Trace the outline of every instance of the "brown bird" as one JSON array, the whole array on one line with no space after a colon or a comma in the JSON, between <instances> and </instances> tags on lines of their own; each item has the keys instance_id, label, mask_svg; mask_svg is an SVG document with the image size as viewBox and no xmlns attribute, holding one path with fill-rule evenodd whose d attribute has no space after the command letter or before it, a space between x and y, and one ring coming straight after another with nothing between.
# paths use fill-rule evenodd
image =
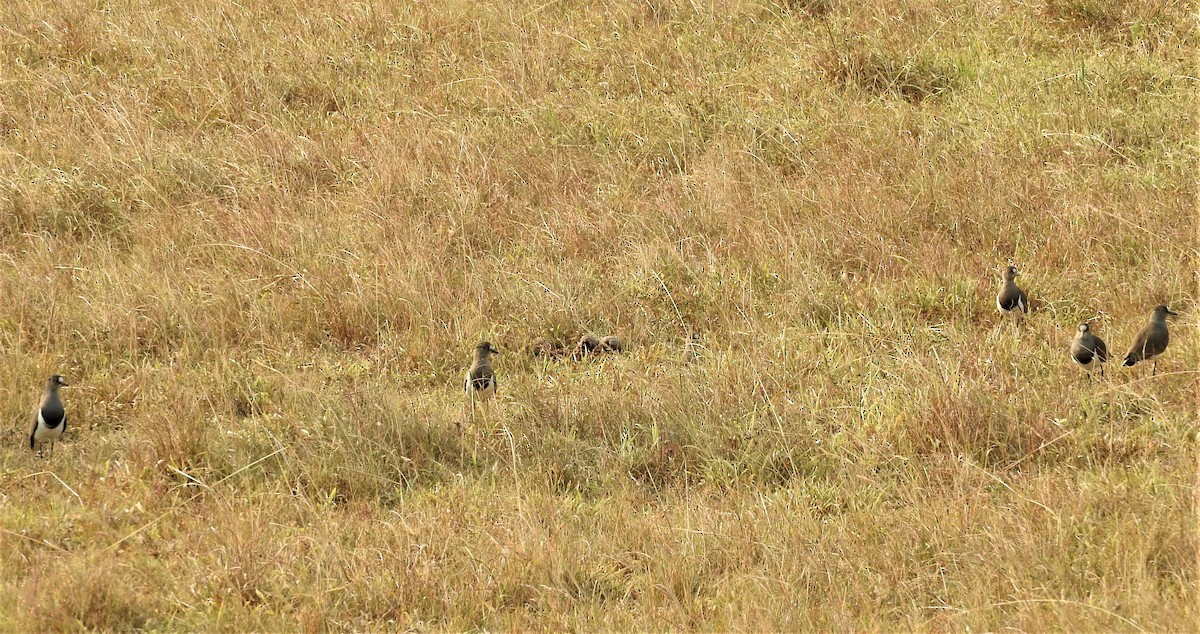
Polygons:
<instances>
[{"instance_id":1,"label":"brown bird","mask_svg":"<svg viewBox=\"0 0 1200 634\"><path fill-rule=\"evenodd\" d=\"M601 344L600 340L594 335L589 333L582 336L581 337L570 355L572 359L579 360L584 358L592 354L597 351Z\"/></svg>"},{"instance_id":2,"label":"brown bird","mask_svg":"<svg viewBox=\"0 0 1200 634\"><path fill-rule=\"evenodd\" d=\"M561 342L544 337L538 337L530 346L529 350L534 357L556 358L561 356L563 352L563 345Z\"/></svg>"},{"instance_id":3,"label":"brown bird","mask_svg":"<svg viewBox=\"0 0 1200 634\"><path fill-rule=\"evenodd\" d=\"M691 333L691 335L685 347L682 357L683 363L693 363L699 360L703 347L701 334L698 332Z\"/></svg>"},{"instance_id":4,"label":"brown bird","mask_svg":"<svg viewBox=\"0 0 1200 634\"><path fill-rule=\"evenodd\" d=\"M1009 265L1001 271L1001 286L996 298L996 305L1001 314L1014 319L1014 323L1018 323L1029 311L1028 299L1026 293L1016 285L1014 279L1020 275L1014 266Z\"/></svg>"},{"instance_id":5,"label":"brown bird","mask_svg":"<svg viewBox=\"0 0 1200 634\"><path fill-rule=\"evenodd\" d=\"M1152 377L1156 371L1156 357L1165 351L1169 342L1169 334L1166 321L1167 316L1174 316L1179 314L1172 311L1165 305L1160 305L1153 310L1149 324L1138 333L1123 362L1123 366L1132 366L1140 361L1152 360Z\"/></svg>"},{"instance_id":6,"label":"brown bird","mask_svg":"<svg viewBox=\"0 0 1200 634\"><path fill-rule=\"evenodd\" d=\"M1093 373L1097 371L1103 377L1103 365L1108 359L1108 352L1105 342L1093 333L1091 327L1087 322L1079 325L1077 333L1072 342L1070 349L1072 359L1084 369L1090 379Z\"/></svg>"},{"instance_id":7,"label":"brown bird","mask_svg":"<svg viewBox=\"0 0 1200 634\"><path fill-rule=\"evenodd\" d=\"M490 355L500 353L487 341L483 341L476 346L474 352L474 361L467 372L464 382L464 388L470 402L472 413L474 413L476 403L485 403L495 395L497 390L497 384L494 372L490 363Z\"/></svg>"},{"instance_id":8,"label":"brown bird","mask_svg":"<svg viewBox=\"0 0 1200 634\"><path fill-rule=\"evenodd\" d=\"M622 340L616 336L612 335L603 337L600 341L598 349L602 351L618 354L622 353L624 350L624 346Z\"/></svg>"}]
</instances>

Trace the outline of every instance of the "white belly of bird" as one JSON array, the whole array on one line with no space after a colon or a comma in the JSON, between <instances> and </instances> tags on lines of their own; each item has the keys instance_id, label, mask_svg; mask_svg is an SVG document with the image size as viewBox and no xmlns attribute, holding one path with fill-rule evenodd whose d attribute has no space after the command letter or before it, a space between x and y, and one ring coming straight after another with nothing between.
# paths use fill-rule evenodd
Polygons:
<instances>
[{"instance_id":1,"label":"white belly of bird","mask_svg":"<svg viewBox=\"0 0 1200 634\"><path fill-rule=\"evenodd\" d=\"M1025 315L1024 305L1019 304L1011 310L1007 309L1000 305L1000 302L997 300L996 304L999 311L1008 318L1019 319Z\"/></svg>"},{"instance_id":2,"label":"white belly of bird","mask_svg":"<svg viewBox=\"0 0 1200 634\"><path fill-rule=\"evenodd\" d=\"M45 420L39 411L37 419L38 423L34 433L34 440L39 443L56 441L62 436L65 425L62 423L53 428L46 427Z\"/></svg>"}]
</instances>

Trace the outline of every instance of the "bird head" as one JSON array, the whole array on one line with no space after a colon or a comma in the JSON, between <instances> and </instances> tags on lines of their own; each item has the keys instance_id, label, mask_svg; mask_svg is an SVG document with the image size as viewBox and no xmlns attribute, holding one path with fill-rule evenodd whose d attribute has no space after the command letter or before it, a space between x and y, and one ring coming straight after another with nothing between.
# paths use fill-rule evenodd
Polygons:
<instances>
[{"instance_id":1,"label":"bird head","mask_svg":"<svg viewBox=\"0 0 1200 634\"><path fill-rule=\"evenodd\" d=\"M490 342L486 341L481 341L476 347L476 355L485 356L491 354L501 354L498 350L494 348Z\"/></svg>"},{"instance_id":2,"label":"bird head","mask_svg":"<svg viewBox=\"0 0 1200 634\"><path fill-rule=\"evenodd\" d=\"M1008 265L1003 269L1001 274L1003 279L1006 281L1010 281L1019 276L1019 273L1016 267L1012 265Z\"/></svg>"},{"instance_id":3,"label":"bird head","mask_svg":"<svg viewBox=\"0 0 1200 634\"><path fill-rule=\"evenodd\" d=\"M47 390L55 391L61 387L70 386L61 375L56 374L47 379Z\"/></svg>"},{"instance_id":4,"label":"bird head","mask_svg":"<svg viewBox=\"0 0 1200 634\"><path fill-rule=\"evenodd\" d=\"M1160 319L1164 319L1168 316L1178 316L1179 313L1172 311L1168 306L1164 305L1158 305L1154 310L1153 314L1155 318Z\"/></svg>"}]
</instances>

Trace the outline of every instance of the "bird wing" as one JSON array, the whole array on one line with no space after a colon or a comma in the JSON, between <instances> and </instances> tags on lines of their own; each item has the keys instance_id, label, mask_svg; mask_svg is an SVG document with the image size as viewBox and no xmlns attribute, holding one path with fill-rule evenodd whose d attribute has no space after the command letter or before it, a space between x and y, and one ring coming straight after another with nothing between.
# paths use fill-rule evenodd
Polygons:
<instances>
[{"instance_id":1,"label":"bird wing","mask_svg":"<svg viewBox=\"0 0 1200 634\"><path fill-rule=\"evenodd\" d=\"M1094 340L1095 344L1093 349L1096 355L1101 362L1108 362L1108 352L1106 344L1101 338L1095 336Z\"/></svg>"},{"instance_id":2,"label":"bird wing","mask_svg":"<svg viewBox=\"0 0 1200 634\"><path fill-rule=\"evenodd\" d=\"M1000 309L1005 311L1020 310L1023 312L1027 312L1027 299L1023 291L1014 285L1008 285L999 292L997 296L997 304Z\"/></svg>"},{"instance_id":3,"label":"bird wing","mask_svg":"<svg viewBox=\"0 0 1200 634\"><path fill-rule=\"evenodd\" d=\"M1131 365L1135 362L1156 356L1165 351L1169 341L1169 335L1166 328L1152 323L1139 332L1126 357L1126 365Z\"/></svg>"},{"instance_id":4,"label":"bird wing","mask_svg":"<svg viewBox=\"0 0 1200 634\"><path fill-rule=\"evenodd\" d=\"M1138 333L1125 357L1124 365L1131 366L1145 358L1146 345L1149 334L1149 326Z\"/></svg>"}]
</instances>

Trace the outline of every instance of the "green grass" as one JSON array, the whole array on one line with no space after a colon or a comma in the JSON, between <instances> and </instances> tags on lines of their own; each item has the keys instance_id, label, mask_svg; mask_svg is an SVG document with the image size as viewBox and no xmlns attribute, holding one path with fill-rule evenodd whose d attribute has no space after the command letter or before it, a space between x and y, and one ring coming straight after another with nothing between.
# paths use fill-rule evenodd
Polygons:
<instances>
[{"instance_id":1,"label":"green grass","mask_svg":"<svg viewBox=\"0 0 1200 634\"><path fill-rule=\"evenodd\" d=\"M15 2L0 7L0 420L0 631L115 630L1060 630L1191 631L1196 625L1197 166L1195 6L1184 3L1088 0L996 5L951 0L903 2L553 3L192 3L158 0ZM1110 365L1106 380L1088 384L1065 354L1077 323L1088 318L1118 354L1161 302L1181 312L1158 374ZM48 461L27 451L28 426L44 379L63 373L71 429ZM465 422L461 380L475 342L495 341L501 397L484 418ZM621 334L630 352L581 362L536 360L521 350L538 336L569 338L585 331ZM1013 260L1037 309L1017 334L994 311L998 267ZM690 332L704 334L701 362L679 362Z\"/></svg>"}]
</instances>

